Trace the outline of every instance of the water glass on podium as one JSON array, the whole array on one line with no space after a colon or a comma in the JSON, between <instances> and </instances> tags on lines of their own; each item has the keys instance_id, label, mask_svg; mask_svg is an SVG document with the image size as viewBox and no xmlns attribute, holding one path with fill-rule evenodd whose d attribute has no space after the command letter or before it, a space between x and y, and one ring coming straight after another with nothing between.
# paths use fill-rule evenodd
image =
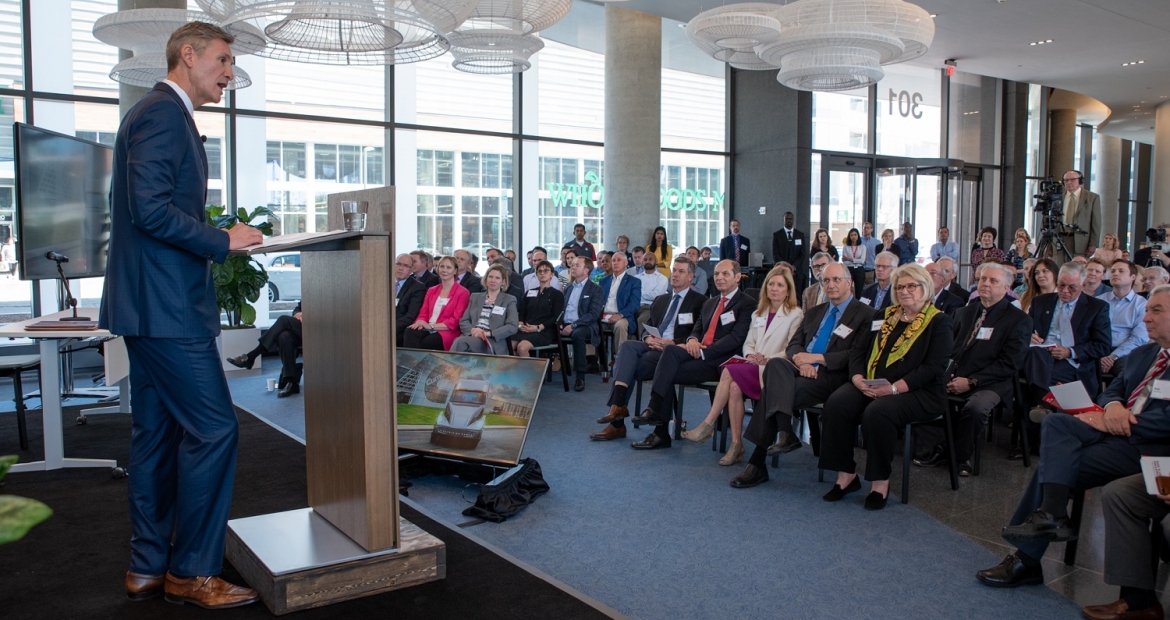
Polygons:
<instances>
[{"instance_id":1,"label":"water glass on podium","mask_svg":"<svg viewBox=\"0 0 1170 620\"><path fill-rule=\"evenodd\" d=\"M364 201L341 201L341 208L343 216L344 228L347 231L364 231L366 227L366 222L367 214Z\"/></svg>"}]
</instances>

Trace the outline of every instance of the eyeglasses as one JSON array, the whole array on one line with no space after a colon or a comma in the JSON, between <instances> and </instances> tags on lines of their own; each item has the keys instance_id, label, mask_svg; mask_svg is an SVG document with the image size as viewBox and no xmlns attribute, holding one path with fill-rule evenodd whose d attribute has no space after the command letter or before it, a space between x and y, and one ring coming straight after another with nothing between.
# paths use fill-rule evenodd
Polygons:
<instances>
[{"instance_id":1,"label":"eyeglasses","mask_svg":"<svg viewBox=\"0 0 1170 620\"><path fill-rule=\"evenodd\" d=\"M893 265L885 265L877 264L876 266L875 264L875 269L893 269Z\"/></svg>"},{"instance_id":2,"label":"eyeglasses","mask_svg":"<svg viewBox=\"0 0 1170 620\"><path fill-rule=\"evenodd\" d=\"M1057 284L1057 289L1061 290L1070 291L1076 291L1080 289L1082 285Z\"/></svg>"},{"instance_id":3,"label":"eyeglasses","mask_svg":"<svg viewBox=\"0 0 1170 620\"><path fill-rule=\"evenodd\" d=\"M413 268L413 264L411 263L396 263L396 267L401 267L411 269Z\"/></svg>"},{"instance_id":4,"label":"eyeglasses","mask_svg":"<svg viewBox=\"0 0 1170 620\"><path fill-rule=\"evenodd\" d=\"M910 284L900 285L896 285L894 288L895 292L900 293L906 291L912 292L923 288L923 285L918 283L912 283Z\"/></svg>"},{"instance_id":5,"label":"eyeglasses","mask_svg":"<svg viewBox=\"0 0 1170 620\"><path fill-rule=\"evenodd\" d=\"M828 277L822 278L822 282L829 282L837 284L847 282L847 279L843 277L838 276L836 277Z\"/></svg>"},{"instance_id":6,"label":"eyeglasses","mask_svg":"<svg viewBox=\"0 0 1170 620\"><path fill-rule=\"evenodd\" d=\"M828 262L823 264L813 264L812 267L813 270L822 270L828 266Z\"/></svg>"}]
</instances>

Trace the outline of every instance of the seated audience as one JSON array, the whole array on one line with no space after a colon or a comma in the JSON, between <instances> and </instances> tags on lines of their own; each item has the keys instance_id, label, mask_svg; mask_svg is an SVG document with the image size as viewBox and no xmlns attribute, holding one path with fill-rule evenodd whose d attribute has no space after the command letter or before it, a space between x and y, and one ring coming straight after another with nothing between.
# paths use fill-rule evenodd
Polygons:
<instances>
[{"instance_id":1,"label":"seated audience","mask_svg":"<svg viewBox=\"0 0 1170 620\"><path fill-rule=\"evenodd\" d=\"M597 264L590 274L590 279L594 284L599 284L602 279L611 274L610 257L612 253L607 251L601 251L597 253Z\"/></svg>"},{"instance_id":2,"label":"seated audience","mask_svg":"<svg viewBox=\"0 0 1170 620\"><path fill-rule=\"evenodd\" d=\"M812 277L810 285L805 289L801 296L801 308L811 308L824 302L826 297L824 290L820 283L821 276L825 268L835 260L827 253L822 251L815 253L810 262Z\"/></svg>"},{"instance_id":3,"label":"seated audience","mask_svg":"<svg viewBox=\"0 0 1170 620\"><path fill-rule=\"evenodd\" d=\"M644 273L643 264L643 260L646 254L644 246L635 246L632 251L633 262L632 263L632 269L635 275L641 275Z\"/></svg>"},{"instance_id":4,"label":"seated audience","mask_svg":"<svg viewBox=\"0 0 1170 620\"><path fill-rule=\"evenodd\" d=\"M689 440L700 444L710 438L724 407L728 408L732 443L718 463L723 466L729 466L741 461L744 453L742 441L743 420L745 415L744 398L759 399L763 372L768 361L784 355L792 335L800 324L803 314L796 301L795 286L791 274L781 268L773 268L765 278L765 284L743 347L742 356L747 362L724 365L709 413L700 425L683 435Z\"/></svg>"},{"instance_id":5,"label":"seated audience","mask_svg":"<svg viewBox=\"0 0 1170 620\"><path fill-rule=\"evenodd\" d=\"M969 291L957 283L959 273L957 265L957 262L945 256L936 261L943 268L945 277L949 283L947 287L952 294L962 299L967 299Z\"/></svg>"},{"instance_id":6,"label":"seated audience","mask_svg":"<svg viewBox=\"0 0 1170 620\"><path fill-rule=\"evenodd\" d=\"M667 292L670 287L670 280L662 275L657 269L657 256L650 254L643 254L643 264L644 268L642 272L634 274L641 283L641 293L640 308L648 311L649 307L657 297Z\"/></svg>"},{"instance_id":7,"label":"seated audience","mask_svg":"<svg viewBox=\"0 0 1170 620\"><path fill-rule=\"evenodd\" d=\"M1170 456L1170 401L1150 397L1154 379L1165 378L1170 354L1170 286L1160 286L1151 293L1144 320L1152 342L1137 348L1130 355L1125 369L1095 401L1106 411L1070 415L1061 413L1043 418L1040 460L1008 526L1003 529L1002 536L1017 548L998 565L977 573L978 580L993 587L1011 587L1044 584L1044 574L1040 561L1050 543L1072 540L1078 536L1069 521L1067 507L1072 491L1091 489L1141 472L1140 456ZM1123 563L1141 572L1151 567L1149 560L1126 555ZM1107 575L1115 564L1107 560Z\"/></svg>"},{"instance_id":8,"label":"seated audience","mask_svg":"<svg viewBox=\"0 0 1170 620\"><path fill-rule=\"evenodd\" d=\"M967 305L967 299L961 299L956 297L947 290L946 285L948 284L942 267L937 262L926 264L925 268L930 275L936 292L932 302L935 307L951 316L959 309Z\"/></svg>"},{"instance_id":9,"label":"seated audience","mask_svg":"<svg viewBox=\"0 0 1170 620\"><path fill-rule=\"evenodd\" d=\"M621 344L634 334L637 328L635 315L641 303L641 281L626 270L628 263L624 253L616 252L609 258L612 274L601 280L600 285L603 307L601 321L613 327L615 352L620 348Z\"/></svg>"},{"instance_id":10,"label":"seated audience","mask_svg":"<svg viewBox=\"0 0 1170 620\"><path fill-rule=\"evenodd\" d=\"M860 301L877 311L882 312L893 303L893 291L891 285L891 274L898 265L898 256L891 252L882 252L875 258L875 282L865 287L861 293Z\"/></svg>"},{"instance_id":11,"label":"seated audience","mask_svg":"<svg viewBox=\"0 0 1170 620\"><path fill-rule=\"evenodd\" d=\"M830 256L833 261L839 260L839 254L837 250L833 245L826 229L821 228L815 232L808 251L810 255L814 255L818 253L825 253Z\"/></svg>"},{"instance_id":12,"label":"seated audience","mask_svg":"<svg viewBox=\"0 0 1170 620\"><path fill-rule=\"evenodd\" d=\"M708 296L708 276L706 271L702 268L699 250L695 246L691 246L686 249L684 255L696 265L696 273L692 285L695 290L704 296Z\"/></svg>"},{"instance_id":13,"label":"seated audience","mask_svg":"<svg viewBox=\"0 0 1170 620\"><path fill-rule=\"evenodd\" d=\"M955 456L960 476L969 476L973 469L971 461L976 441L980 438L992 411L997 405L1012 403L1013 388L1032 330L1032 319L1025 313L1012 305L1006 294L1014 277L1013 268L995 263L983 263L978 284L979 302L961 308L954 315L954 347L951 354L952 361L945 376L947 393L964 399L954 430ZM932 467L948 463L949 455L936 428L922 428L920 439L926 445L935 444L934 450L926 458L914 460L917 466Z\"/></svg>"},{"instance_id":14,"label":"seated audience","mask_svg":"<svg viewBox=\"0 0 1170 620\"><path fill-rule=\"evenodd\" d=\"M1142 272L1142 283L1145 293L1143 296L1148 299L1149 293L1154 290L1157 286L1170 283L1170 272L1167 272L1164 268L1156 266L1145 267Z\"/></svg>"},{"instance_id":15,"label":"seated audience","mask_svg":"<svg viewBox=\"0 0 1170 620\"><path fill-rule=\"evenodd\" d=\"M483 279L486 291L470 294L467 307L460 321L460 329L462 336L454 340L451 351L460 352L483 353L497 355L508 355L508 338L517 332L519 321L516 307L517 301L514 296L504 291L508 273L507 269L500 265L491 265Z\"/></svg>"},{"instance_id":16,"label":"seated audience","mask_svg":"<svg viewBox=\"0 0 1170 620\"><path fill-rule=\"evenodd\" d=\"M1102 238L1102 245L1093 253L1092 258L1100 258L1106 265L1111 265L1117 260L1122 259L1122 251L1119 246L1119 239L1112 233L1105 233Z\"/></svg>"},{"instance_id":17,"label":"seated audience","mask_svg":"<svg viewBox=\"0 0 1170 620\"><path fill-rule=\"evenodd\" d=\"M458 265L458 273L455 278L458 283L470 293L483 291L483 287L480 279L475 272L475 266L478 261L474 254L464 249L454 251L453 255Z\"/></svg>"},{"instance_id":18,"label":"seated audience","mask_svg":"<svg viewBox=\"0 0 1170 620\"><path fill-rule=\"evenodd\" d=\"M416 321L426 295L427 287L421 282L412 277L413 257L409 254L401 254L396 258L395 269L395 314L396 346L402 347L406 328Z\"/></svg>"},{"instance_id":19,"label":"seated audience","mask_svg":"<svg viewBox=\"0 0 1170 620\"><path fill-rule=\"evenodd\" d=\"M939 228L938 233L938 242L931 246L929 254L932 262L936 262L945 255L955 261L959 261L959 247L957 243L950 239L949 229L944 226Z\"/></svg>"},{"instance_id":20,"label":"seated audience","mask_svg":"<svg viewBox=\"0 0 1170 620\"><path fill-rule=\"evenodd\" d=\"M865 284L865 265L867 261L867 249L861 238L860 232L855 228L851 228L848 232L841 249L841 261L850 272L850 276L853 281L855 291L855 295L859 296ZM807 308L812 306L804 306Z\"/></svg>"},{"instance_id":21,"label":"seated audience","mask_svg":"<svg viewBox=\"0 0 1170 620\"><path fill-rule=\"evenodd\" d=\"M629 238L625 235L619 235L616 239L615 243L616 247L616 253L624 254L627 259L628 266L633 260L633 256L629 248Z\"/></svg>"},{"instance_id":22,"label":"seated audience","mask_svg":"<svg viewBox=\"0 0 1170 620\"><path fill-rule=\"evenodd\" d=\"M1033 300L1039 296L1056 292L1056 282L1058 267L1052 259L1044 258L1038 260L1027 275L1027 288L1020 297L1021 309L1026 312L1030 311Z\"/></svg>"},{"instance_id":23,"label":"seated audience","mask_svg":"<svg viewBox=\"0 0 1170 620\"><path fill-rule=\"evenodd\" d=\"M1112 286L1110 291L1098 297L1109 305L1109 317L1111 328L1111 337L1112 351L1099 361L1101 372L1117 374L1116 365L1137 347L1148 343L1148 335L1143 320L1145 313L1147 300L1131 289L1136 278L1134 263L1118 260L1112 264L1110 282Z\"/></svg>"},{"instance_id":24,"label":"seated audience","mask_svg":"<svg viewBox=\"0 0 1170 620\"><path fill-rule=\"evenodd\" d=\"M524 297L518 305L519 321L518 332L510 338L515 346L517 356L529 357L533 348L547 346L556 343L557 333L557 321L564 309L564 295L551 284L556 281L553 265L545 259L536 264L535 271L539 286L526 292Z\"/></svg>"},{"instance_id":25,"label":"seated audience","mask_svg":"<svg viewBox=\"0 0 1170 620\"><path fill-rule=\"evenodd\" d=\"M1027 231L1023 228L1020 228L1016 231L1013 243L1007 253L1007 261L1012 265L1015 270L1016 276L1013 283L1013 288L1022 286L1024 282L1025 266L1026 262L1031 259L1031 255L1032 251L1030 238Z\"/></svg>"},{"instance_id":26,"label":"seated audience","mask_svg":"<svg viewBox=\"0 0 1170 620\"><path fill-rule=\"evenodd\" d=\"M997 230L993 227L987 226L980 231L979 242L971 251L970 256L970 261L972 273L976 273L980 264L986 260L990 259L999 262L1007 262L1007 255L1003 250L995 246L995 241Z\"/></svg>"},{"instance_id":27,"label":"seated audience","mask_svg":"<svg viewBox=\"0 0 1170 620\"><path fill-rule=\"evenodd\" d=\"M514 299L518 300L523 296L524 290L523 278L513 270L511 261L502 255L491 261L492 266L499 266L503 267L508 276L504 284L504 289L507 294L512 295Z\"/></svg>"},{"instance_id":28,"label":"seated audience","mask_svg":"<svg viewBox=\"0 0 1170 620\"><path fill-rule=\"evenodd\" d=\"M590 280L590 274L594 271L593 261L583 255L575 258L570 274L572 278L571 282L564 291L565 307L559 330L560 335L571 339L575 379L574 389L579 392L585 389L584 376L587 367L586 346L590 344L596 347L600 342L600 321L604 300L599 286Z\"/></svg>"},{"instance_id":29,"label":"seated audience","mask_svg":"<svg viewBox=\"0 0 1170 620\"><path fill-rule=\"evenodd\" d=\"M663 350L670 345L685 343L707 299L691 288L691 282L696 272L695 265L683 255L674 260L670 282L671 290L654 300L646 325L658 331L660 336L644 334L641 341L627 340L618 350L613 374L614 380L608 403L609 413L598 419L598 423L609 424L603 430L590 436L594 441L605 441L626 437L624 420L628 415L629 387L636 381L652 379ZM645 260L650 261L654 255L647 252ZM654 269L649 262L646 267L648 271Z\"/></svg>"},{"instance_id":30,"label":"seated audience","mask_svg":"<svg viewBox=\"0 0 1170 620\"><path fill-rule=\"evenodd\" d=\"M418 281L423 284L426 290L439 283L439 277L433 270L433 259L429 254L422 250L415 250L411 252L413 265L413 277Z\"/></svg>"},{"instance_id":31,"label":"seated audience","mask_svg":"<svg viewBox=\"0 0 1170 620\"><path fill-rule=\"evenodd\" d=\"M1098 361L1109 354L1112 348L1111 329L1109 319L1109 304L1082 293L1086 275L1084 266L1069 261L1061 266L1057 282L1057 292L1041 295L1034 299L1028 313L1033 321L1033 332L1024 365L1024 373L1029 386L1028 404L1032 421L1038 423L1052 411L1040 401L1052 385L1081 381L1090 396L1096 396L1099 385L1097 371Z\"/></svg>"},{"instance_id":32,"label":"seated audience","mask_svg":"<svg viewBox=\"0 0 1170 620\"><path fill-rule=\"evenodd\" d=\"M1013 291L1020 299L1028 288L1028 275L1033 267L1039 260L1035 258L1027 258L1019 269L1016 275L1018 284L1013 287Z\"/></svg>"},{"instance_id":33,"label":"seated audience","mask_svg":"<svg viewBox=\"0 0 1170 620\"><path fill-rule=\"evenodd\" d=\"M909 222L904 222L902 226L902 235L895 239L893 252L899 256L899 266L916 262L919 248L918 240L913 236L913 225Z\"/></svg>"},{"instance_id":34,"label":"seated audience","mask_svg":"<svg viewBox=\"0 0 1170 620\"><path fill-rule=\"evenodd\" d=\"M1111 265L1098 258L1092 258L1085 264L1086 274L1084 292L1089 295L1095 297L1100 296L1109 291L1109 284L1105 279L1110 269Z\"/></svg>"},{"instance_id":35,"label":"seated audience","mask_svg":"<svg viewBox=\"0 0 1170 620\"><path fill-rule=\"evenodd\" d=\"M439 284L428 289L423 305L415 322L408 327L404 337L404 347L418 349L441 350L449 350L459 333L459 322L468 305L470 293L455 281L455 275L458 270L458 265L455 258L448 256L439 260L436 267L440 280Z\"/></svg>"},{"instance_id":36,"label":"seated audience","mask_svg":"<svg viewBox=\"0 0 1170 620\"><path fill-rule=\"evenodd\" d=\"M524 277L524 289L525 293L541 286L539 279L535 273L535 267L532 272ZM533 261L532 265L536 265L543 261L547 260L546 252L543 247L537 246L532 250ZM563 290L561 281L556 277L555 273L548 285L559 291Z\"/></svg>"},{"instance_id":37,"label":"seated audience","mask_svg":"<svg viewBox=\"0 0 1170 620\"><path fill-rule=\"evenodd\" d=\"M562 259L562 265L557 267L557 278L560 284L560 289L563 293L572 280L571 273L571 268L577 258L577 254L571 249L567 248L563 248L561 253Z\"/></svg>"},{"instance_id":38,"label":"seated audience","mask_svg":"<svg viewBox=\"0 0 1170 620\"><path fill-rule=\"evenodd\" d=\"M918 264L907 264L896 269L892 276L897 303L887 309L883 320L875 321L869 337L870 345L854 348L849 367L851 382L841 386L827 400L824 407L820 467L838 472L836 483L823 499L832 503L861 488L853 453L859 425L865 440L867 458L864 476L873 484L864 504L867 510L879 510L885 507L888 498L891 467L899 432L907 422L933 420L947 405L944 372L953 349L952 319L929 303L934 293L930 275Z\"/></svg>"},{"instance_id":39,"label":"seated audience","mask_svg":"<svg viewBox=\"0 0 1170 620\"><path fill-rule=\"evenodd\" d=\"M671 447L671 438L666 429L673 414L676 383L683 383L689 385L718 380L722 364L741 351L751 322L750 317L758 301L739 291L739 264L728 258L719 262L715 270L715 285L720 295L706 301L684 346L672 345L665 347L655 369L648 406L637 419L639 423L653 425L654 431L642 441L630 444L635 449L654 449Z\"/></svg>"},{"instance_id":40,"label":"seated audience","mask_svg":"<svg viewBox=\"0 0 1170 620\"><path fill-rule=\"evenodd\" d=\"M296 361L298 348L302 345L302 317L301 304L298 303L291 315L281 315L274 323L259 339L257 347L248 353L227 359L235 367L246 369L252 369L256 358L271 350L279 351L282 367L278 385L278 397L283 398L300 392L299 383L302 371L302 365Z\"/></svg>"},{"instance_id":41,"label":"seated audience","mask_svg":"<svg viewBox=\"0 0 1170 620\"><path fill-rule=\"evenodd\" d=\"M874 252L875 257L883 252L892 252L897 258L899 251L894 244L894 239L895 235L893 229L885 229L881 234L881 244L877 246Z\"/></svg>"}]
</instances>

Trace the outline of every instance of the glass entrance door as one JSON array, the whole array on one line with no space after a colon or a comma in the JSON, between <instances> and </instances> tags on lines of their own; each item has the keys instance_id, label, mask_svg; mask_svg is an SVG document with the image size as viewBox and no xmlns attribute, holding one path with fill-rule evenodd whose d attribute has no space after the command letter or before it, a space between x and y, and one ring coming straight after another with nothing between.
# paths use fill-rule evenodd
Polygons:
<instances>
[{"instance_id":1,"label":"glass entrance door","mask_svg":"<svg viewBox=\"0 0 1170 620\"><path fill-rule=\"evenodd\" d=\"M866 217L869 190L868 183L871 168L869 158L848 158L824 156L821 163L821 208L820 227L827 229L832 244L839 248L851 228L857 228L859 232ZM815 229L809 231L810 239L814 239Z\"/></svg>"},{"instance_id":2,"label":"glass entrance door","mask_svg":"<svg viewBox=\"0 0 1170 620\"><path fill-rule=\"evenodd\" d=\"M902 224L909 221L920 244L916 262L923 263L929 261L929 248L937 241L938 229L944 225L951 227L950 222L959 222L963 219L960 214L967 213L970 220L976 210L963 211L963 196L965 188L961 185L963 162L956 160L900 158L880 158L875 162L877 183L875 231L879 235L886 230L892 231L895 238L902 234ZM952 229L950 238L960 241L961 237Z\"/></svg>"}]
</instances>

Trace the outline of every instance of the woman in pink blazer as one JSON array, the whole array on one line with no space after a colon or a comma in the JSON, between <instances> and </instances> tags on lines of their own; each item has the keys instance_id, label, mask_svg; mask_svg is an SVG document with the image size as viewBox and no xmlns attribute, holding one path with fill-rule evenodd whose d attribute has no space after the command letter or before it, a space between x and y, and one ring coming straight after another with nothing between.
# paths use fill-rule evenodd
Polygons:
<instances>
[{"instance_id":1,"label":"woman in pink blazer","mask_svg":"<svg viewBox=\"0 0 1170 620\"><path fill-rule=\"evenodd\" d=\"M470 292L454 280L458 269L454 257L446 256L437 263L436 270L440 278L440 283L428 289L416 321L405 332L403 346L407 348L438 350L449 350L460 333L459 323L468 305Z\"/></svg>"}]
</instances>

